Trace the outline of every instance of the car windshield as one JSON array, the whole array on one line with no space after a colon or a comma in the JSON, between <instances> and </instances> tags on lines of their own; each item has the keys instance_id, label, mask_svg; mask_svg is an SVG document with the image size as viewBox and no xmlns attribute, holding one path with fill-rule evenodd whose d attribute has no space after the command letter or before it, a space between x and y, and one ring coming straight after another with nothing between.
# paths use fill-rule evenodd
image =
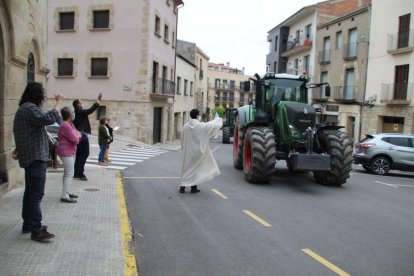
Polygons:
<instances>
[{"instance_id":1,"label":"car windshield","mask_svg":"<svg viewBox=\"0 0 414 276\"><path fill-rule=\"evenodd\" d=\"M307 98L305 82L301 80L291 79L272 79L270 80L266 80L265 88L266 94L266 100L269 101L272 99L273 104L282 101L291 101L307 103Z\"/></svg>"}]
</instances>

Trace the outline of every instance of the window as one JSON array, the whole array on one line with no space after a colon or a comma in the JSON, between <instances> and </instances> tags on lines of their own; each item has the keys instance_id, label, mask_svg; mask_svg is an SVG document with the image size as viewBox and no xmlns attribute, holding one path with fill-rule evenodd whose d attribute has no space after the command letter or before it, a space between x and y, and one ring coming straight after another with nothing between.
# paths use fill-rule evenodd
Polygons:
<instances>
[{"instance_id":1,"label":"window","mask_svg":"<svg viewBox=\"0 0 414 276\"><path fill-rule=\"evenodd\" d=\"M220 79L215 79L215 88L220 88Z\"/></svg>"},{"instance_id":2,"label":"window","mask_svg":"<svg viewBox=\"0 0 414 276\"><path fill-rule=\"evenodd\" d=\"M410 29L410 14L405 14L407 15L400 16L399 19L399 23L398 42L398 48L401 48L408 47L409 43Z\"/></svg>"},{"instance_id":3,"label":"window","mask_svg":"<svg viewBox=\"0 0 414 276\"><path fill-rule=\"evenodd\" d=\"M161 22L160 21L160 17L156 15L155 18L155 34L159 36L161 35L160 30L160 26Z\"/></svg>"},{"instance_id":4,"label":"window","mask_svg":"<svg viewBox=\"0 0 414 276\"><path fill-rule=\"evenodd\" d=\"M188 93L187 89L188 87L188 80L186 79L184 79L184 95L186 95L187 97Z\"/></svg>"},{"instance_id":5,"label":"window","mask_svg":"<svg viewBox=\"0 0 414 276\"><path fill-rule=\"evenodd\" d=\"M58 76L73 76L73 59L71 58L59 58L58 61Z\"/></svg>"},{"instance_id":6,"label":"window","mask_svg":"<svg viewBox=\"0 0 414 276\"><path fill-rule=\"evenodd\" d=\"M177 94L180 95L181 95L181 77L177 77Z\"/></svg>"},{"instance_id":7,"label":"window","mask_svg":"<svg viewBox=\"0 0 414 276\"><path fill-rule=\"evenodd\" d=\"M193 96L193 83L194 82L190 81L190 96Z\"/></svg>"},{"instance_id":8,"label":"window","mask_svg":"<svg viewBox=\"0 0 414 276\"><path fill-rule=\"evenodd\" d=\"M164 43L165 41L168 45L169 41L169 29L168 25L165 25L164 28Z\"/></svg>"},{"instance_id":9,"label":"window","mask_svg":"<svg viewBox=\"0 0 414 276\"><path fill-rule=\"evenodd\" d=\"M153 61L152 78L152 93L157 93L158 87L158 80L159 72L158 74L159 68L159 63L155 61Z\"/></svg>"},{"instance_id":10,"label":"window","mask_svg":"<svg viewBox=\"0 0 414 276\"><path fill-rule=\"evenodd\" d=\"M299 43L300 35L300 30L297 30L295 34L295 43Z\"/></svg>"},{"instance_id":11,"label":"window","mask_svg":"<svg viewBox=\"0 0 414 276\"><path fill-rule=\"evenodd\" d=\"M235 81L234 80L230 80L230 89L233 90L235 89Z\"/></svg>"},{"instance_id":12,"label":"window","mask_svg":"<svg viewBox=\"0 0 414 276\"><path fill-rule=\"evenodd\" d=\"M172 32L172 41L171 39L172 43L172 46L174 49L175 45L175 32Z\"/></svg>"},{"instance_id":13,"label":"window","mask_svg":"<svg viewBox=\"0 0 414 276\"><path fill-rule=\"evenodd\" d=\"M345 79L344 92L343 90L344 96L343 94L345 100L351 100L355 98L354 87L355 89L354 82L354 68L350 68L345 70Z\"/></svg>"},{"instance_id":14,"label":"window","mask_svg":"<svg viewBox=\"0 0 414 276\"><path fill-rule=\"evenodd\" d=\"M299 69L298 66L299 68L299 63L298 59L294 59L294 69L293 67L294 74L298 74Z\"/></svg>"},{"instance_id":15,"label":"window","mask_svg":"<svg viewBox=\"0 0 414 276\"><path fill-rule=\"evenodd\" d=\"M326 71L322 72L321 73L321 78L320 76L321 83L328 82L328 72ZM325 90L326 92L326 86L324 85L320 87L321 94L320 97L322 99L327 98L326 94Z\"/></svg>"},{"instance_id":16,"label":"window","mask_svg":"<svg viewBox=\"0 0 414 276\"><path fill-rule=\"evenodd\" d=\"M59 29L62 30L74 30L74 25L75 13L73 12L63 12L59 13Z\"/></svg>"},{"instance_id":17,"label":"window","mask_svg":"<svg viewBox=\"0 0 414 276\"><path fill-rule=\"evenodd\" d=\"M310 24L306 26L305 29L305 33L306 39L310 39L308 40L312 39L311 34L311 24Z\"/></svg>"},{"instance_id":18,"label":"window","mask_svg":"<svg viewBox=\"0 0 414 276\"><path fill-rule=\"evenodd\" d=\"M306 74L309 74L310 68L310 55L306 55L305 57L304 55L304 72L306 72Z\"/></svg>"},{"instance_id":19,"label":"window","mask_svg":"<svg viewBox=\"0 0 414 276\"><path fill-rule=\"evenodd\" d=\"M337 33L336 31L336 40L335 49L340 49L342 44L342 31L338 31Z\"/></svg>"},{"instance_id":20,"label":"window","mask_svg":"<svg viewBox=\"0 0 414 276\"><path fill-rule=\"evenodd\" d=\"M272 41L274 40L270 40L268 41L269 43L269 53L273 52L272 51L272 44L273 46Z\"/></svg>"},{"instance_id":21,"label":"window","mask_svg":"<svg viewBox=\"0 0 414 276\"><path fill-rule=\"evenodd\" d=\"M278 36L275 37L275 42L274 43L275 45L274 48L275 46L274 50L277 51L278 49Z\"/></svg>"},{"instance_id":22,"label":"window","mask_svg":"<svg viewBox=\"0 0 414 276\"><path fill-rule=\"evenodd\" d=\"M34 56L32 52L30 52L28 56L27 69L27 83L34 82L35 80L35 63Z\"/></svg>"},{"instance_id":23,"label":"window","mask_svg":"<svg viewBox=\"0 0 414 276\"><path fill-rule=\"evenodd\" d=\"M395 68L395 72L394 89L394 95L393 99L396 100L406 100L407 98L408 79L409 77L409 64L405 65L396 66Z\"/></svg>"},{"instance_id":24,"label":"window","mask_svg":"<svg viewBox=\"0 0 414 276\"><path fill-rule=\"evenodd\" d=\"M109 27L109 17L110 13L109 10L100 10L98 11L93 11L93 28L96 29L108 29Z\"/></svg>"},{"instance_id":25,"label":"window","mask_svg":"<svg viewBox=\"0 0 414 276\"><path fill-rule=\"evenodd\" d=\"M346 53L345 59L355 59L357 56L357 29L355 28L351 29L349 31L348 37L349 35L349 41Z\"/></svg>"},{"instance_id":26,"label":"window","mask_svg":"<svg viewBox=\"0 0 414 276\"><path fill-rule=\"evenodd\" d=\"M240 97L240 105L244 105L244 92L240 92L239 99Z\"/></svg>"},{"instance_id":27,"label":"window","mask_svg":"<svg viewBox=\"0 0 414 276\"><path fill-rule=\"evenodd\" d=\"M91 61L91 76L107 76L108 68L108 58L92 58Z\"/></svg>"},{"instance_id":28,"label":"window","mask_svg":"<svg viewBox=\"0 0 414 276\"><path fill-rule=\"evenodd\" d=\"M403 137L383 137L382 140L393 145L404 147L411 147L409 138Z\"/></svg>"},{"instance_id":29,"label":"window","mask_svg":"<svg viewBox=\"0 0 414 276\"><path fill-rule=\"evenodd\" d=\"M274 65L273 72L276 73L277 73L277 63L275 60Z\"/></svg>"}]
</instances>

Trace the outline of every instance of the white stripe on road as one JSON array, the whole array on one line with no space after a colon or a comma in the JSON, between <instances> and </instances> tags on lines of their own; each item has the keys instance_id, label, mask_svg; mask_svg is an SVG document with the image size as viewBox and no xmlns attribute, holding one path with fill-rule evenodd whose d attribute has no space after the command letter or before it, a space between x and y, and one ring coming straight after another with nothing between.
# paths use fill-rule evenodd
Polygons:
<instances>
[{"instance_id":1,"label":"white stripe on road","mask_svg":"<svg viewBox=\"0 0 414 276\"><path fill-rule=\"evenodd\" d=\"M214 152L221 146L218 146L211 151Z\"/></svg>"},{"instance_id":2,"label":"white stripe on road","mask_svg":"<svg viewBox=\"0 0 414 276\"><path fill-rule=\"evenodd\" d=\"M149 153L155 153L153 154L157 153L160 154L165 153L165 151L151 150L140 149L132 148L126 148L122 150L127 150L136 152Z\"/></svg>"},{"instance_id":3,"label":"white stripe on road","mask_svg":"<svg viewBox=\"0 0 414 276\"><path fill-rule=\"evenodd\" d=\"M114 165L106 166L102 166L95 164L86 163L85 166L86 167L99 168L108 169L112 169L123 170L127 168L128 167L120 166L112 166Z\"/></svg>"},{"instance_id":4,"label":"white stripe on road","mask_svg":"<svg viewBox=\"0 0 414 276\"><path fill-rule=\"evenodd\" d=\"M135 157L128 155L115 155L109 154L110 160L114 159L115 160L124 161L141 162L145 160L143 159L150 159L147 157L143 157L145 158L139 157ZM91 159L98 159L98 156L95 156L88 158L88 160Z\"/></svg>"},{"instance_id":5,"label":"white stripe on road","mask_svg":"<svg viewBox=\"0 0 414 276\"><path fill-rule=\"evenodd\" d=\"M145 161L141 159L128 158L120 157L122 158L114 156L110 156L110 160L120 161L131 162L141 162Z\"/></svg>"},{"instance_id":6,"label":"white stripe on road","mask_svg":"<svg viewBox=\"0 0 414 276\"><path fill-rule=\"evenodd\" d=\"M135 163L127 162L117 162L119 161L115 162L107 163L109 165L127 165L132 166L130 165L135 165ZM98 161L98 159L91 158L87 160L90 162L94 162L97 163ZM108 167L106 166L101 166L104 167Z\"/></svg>"},{"instance_id":7,"label":"white stripe on road","mask_svg":"<svg viewBox=\"0 0 414 276\"><path fill-rule=\"evenodd\" d=\"M398 186L391 184L386 183L378 181L374 181L377 183L387 186L391 187L398 188Z\"/></svg>"},{"instance_id":8,"label":"white stripe on road","mask_svg":"<svg viewBox=\"0 0 414 276\"><path fill-rule=\"evenodd\" d=\"M156 156L160 154L148 153L142 153L134 151L126 150L120 150L119 153L124 153L133 155L144 156Z\"/></svg>"}]
</instances>

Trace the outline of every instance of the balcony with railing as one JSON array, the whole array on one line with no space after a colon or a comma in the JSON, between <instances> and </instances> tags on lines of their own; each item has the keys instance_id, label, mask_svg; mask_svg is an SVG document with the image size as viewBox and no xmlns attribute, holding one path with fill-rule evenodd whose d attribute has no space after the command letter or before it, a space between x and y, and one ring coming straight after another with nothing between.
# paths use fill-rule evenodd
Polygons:
<instances>
[{"instance_id":1,"label":"balcony with railing","mask_svg":"<svg viewBox=\"0 0 414 276\"><path fill-rule=\"evenodd\" d=\"M328 50L324 50L319 52L318 60L320 64L329 64L330 62L330 57L331 51L329 48Z\"/></svg>"},{"instance_id":2,"label":"balcony with railing","mask_svg":"<svg viewBox=\"0 0 414 276\"><path fill-rule=\"evenodd\" d=\"M325 87L316 87L311 89L311 100L315 102L324 102L328 101L329 98L326 96L325 91Z\"/></svg>"},{"instance_id":3,"label":"balcony with railing","mask_svg":"<svg viewBox=\"0 0 414 276\"><path fill-rule=\"evenodd\" d=\"M380 102L389 105L410 105L410 104L412 100L413 87L414 83L390 83L386 84L382 83Z\"/></svg>"},{"instance_id":4,"label":"balcony with railing","mask_svg":"<svg viewBox=\"0 0 414 276\"><path fill-rule=\"evenodd\" d=\"M338 102L347 103L351 103L362 102L362 94L358 92L358 87L356 86L349 85L347 86L335 86L334 88L333 99Z\"/></svg>"},{"instance_id":5,"label":"balcony with railing","mask_svg":"<svg viewBox=\"0 0 414 276\"><path fill-rule=\"evenodd\" d=\"M397 33L388 35L388 53L393 54L398 54L402 53L411 52L414 50L414 34L413 30L408 30L401 32Z\"/></svg>"},{"instance_id":6,"label":"balcony with railing","mask_svg":"<svg viewBox=\"0 0 414 276\"><path fill-rule=\"evenodd\" d=\"M294 54L309 50L312 48L312 38L305 35L301 35L303 36L296 37L287 41L287 47L286 51L282 52L281 56L284 57L288 57Z\"/></svg>"},{"instance_id":7,"label":"balcony with railing","mask_svg":"<svg viewBox=\"0 0 414 276\"><path fill-rule=\"evenodd\" d=\"M232 91L236 90L236 86L235 85L223 84L212 84L210 83L208 84L209 88L213 88L217 90L226 91Z\"/></svg>"},{"instance_id":8,"label":"balcony with railing","mask_svg":"<svg viewBox=\"0 0 414 276\"><path fill-rule=\"evenodd\" d=\"M163 99L173 97L175 93L175 82L161 78L152 78L152 83L151 98L156 99Z\"/></svg>"},{"instance_id":9,"label":"balcony with railing","mask_svg":"<svg viewBox=\"0 0 414 276\"><path fill-rule=\"evenodd\" d=\"M344 45L343 52L343 59L346 60L353 60L357 59L358 45L357 41L352 43L348 43Z\"/></svg>"}]
</instances>

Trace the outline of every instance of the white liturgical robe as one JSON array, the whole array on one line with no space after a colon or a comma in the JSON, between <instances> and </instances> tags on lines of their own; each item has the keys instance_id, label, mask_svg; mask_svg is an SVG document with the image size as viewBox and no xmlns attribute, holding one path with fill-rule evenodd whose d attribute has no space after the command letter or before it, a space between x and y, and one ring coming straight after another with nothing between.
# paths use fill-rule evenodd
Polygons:
<instances>
[{"instance_id":1,"label":"white liturgical robe","mask_svg":"<svg viewBox=\"0 0 414 276\"><path fill-rule=\"evenodd\" d=\"M196 119L192 119L183 127L181 144L183 152L183 156L181 180L181 185L179 186L187 187L200 184L208 181L219 175L220 172L209 145L209 139L217 135L223 124L221 117L216 117L215 119L207 123L201 122Z\"/></svg>"}]
</instances>

